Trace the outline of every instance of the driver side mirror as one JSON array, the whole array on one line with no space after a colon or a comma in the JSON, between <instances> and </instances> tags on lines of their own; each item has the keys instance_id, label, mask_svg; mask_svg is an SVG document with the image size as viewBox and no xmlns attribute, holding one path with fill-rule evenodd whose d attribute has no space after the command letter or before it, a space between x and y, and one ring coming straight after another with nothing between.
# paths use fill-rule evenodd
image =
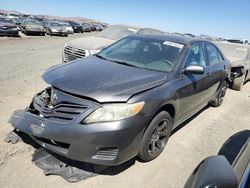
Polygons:
<instances>
[{"instance_id":1,"label":"driver side mirror","mask_svg":"<svg viewBox=\"0 0 250 188\"><path fill-rule=\"evenodd\" d=\"M183 72L185 73L183 74L204 74L205 72L205 68L203 66L195 65L191 65L189 66L186 68L185 68Z\"/></svg>"},{"instance_id":2,"label":"driver side mirror","mask_svg":"<svg viewBox=\"0 0 250 188\"><path fill-rule=\"evenodd\" d=\"M187 181L184 187L185 188L202 188L208 187L229 188L237 188L238 186L238 181L236 176L231 165L229 163L224 156L215 156L209 157L202 161L195 169Z\"/></svg>"}]
</instances>

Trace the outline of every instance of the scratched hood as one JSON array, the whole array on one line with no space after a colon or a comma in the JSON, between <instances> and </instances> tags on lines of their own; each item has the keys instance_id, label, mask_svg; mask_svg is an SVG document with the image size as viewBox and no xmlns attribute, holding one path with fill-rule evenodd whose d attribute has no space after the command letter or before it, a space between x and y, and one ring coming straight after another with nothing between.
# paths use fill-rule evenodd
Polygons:
<instances>
[{"instance_id":1,"label":"scratched hood","mask_svg":"<svg viewBox=\"0 0 250 188\"><path fill-rule=\"evenodd\" d=\"M55 66L51 68L43 74L43 79L49 84L57 88L70 93L82 96L91 98L100 102L123 102L127 101L130 97L138 93L160 85L165 82L167 77L167 73L165 73L138 68L128 66L100 59L94 56L89 57L80 59L71 63L63 64Z\"/></svg>"}]
</instances>

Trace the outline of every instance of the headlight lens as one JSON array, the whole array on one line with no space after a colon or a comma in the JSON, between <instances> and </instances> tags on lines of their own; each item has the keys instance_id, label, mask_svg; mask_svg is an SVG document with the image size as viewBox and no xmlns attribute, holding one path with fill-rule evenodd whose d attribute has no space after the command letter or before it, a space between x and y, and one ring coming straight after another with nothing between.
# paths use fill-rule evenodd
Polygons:
<instances>
[{"instance_id":1,"label":"headlight lens","mask_svg":"<svg viewBox=\"0 0 250 188\"><path fill-rule=\"evenodd\" d=\"M86 118L83 121L84 124L94 123L97 122L101 122L116 121L128 118L137 114L141 111L145 103L143 102L138 102L140 103L136 103L128 104L129 103L121 104L107 104L100 108L95 111Z\"/></svg>"}]
</instances>

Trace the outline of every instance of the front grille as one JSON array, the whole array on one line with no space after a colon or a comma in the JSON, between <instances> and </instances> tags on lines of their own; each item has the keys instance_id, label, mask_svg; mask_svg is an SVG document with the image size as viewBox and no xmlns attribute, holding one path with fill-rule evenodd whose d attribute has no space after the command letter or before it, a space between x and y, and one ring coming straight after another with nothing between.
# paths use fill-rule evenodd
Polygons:
<instances>
[{"instance_id":1,"label":"front grille","mask_svg":"<svg viewBox=\"0 0 250 188\"><path fill-rule=\"evenodd\" d=\"M38 94L34 99L32 104L29 109L30 112L39 116L53 120L60 121L66 121L66 122L74 119L79 115L86 110L87 110L87 106L77 104L65 103L61 103L54 105L53 105L48 101L47 101L40 96Z\"/></svg>"},{"instance_id":2,"label":"front grille","mask_svg":"<svg viewBox=\"0 0 250 188\"><path fill-rule=\"evenodd\" d=\"M64 49L64 53L65 61L67 62L72 61L76 59L86 57L86 51L84 49L76 48L70 46L66 46Z\"/></svg>"},{"instance_id":3,"label":"front grille","mask_svg":"<svg viewBox=\"0 0 250 188\"><path fill-rule=\"evenodd\" d=\"M55 140L51 140L35 136L32 136L34 139L40 141L40 142L48 144L59 147L66 149L69 149L70 145L70 144L65 143L56 141Z\"/></svg>"}]
</instances>

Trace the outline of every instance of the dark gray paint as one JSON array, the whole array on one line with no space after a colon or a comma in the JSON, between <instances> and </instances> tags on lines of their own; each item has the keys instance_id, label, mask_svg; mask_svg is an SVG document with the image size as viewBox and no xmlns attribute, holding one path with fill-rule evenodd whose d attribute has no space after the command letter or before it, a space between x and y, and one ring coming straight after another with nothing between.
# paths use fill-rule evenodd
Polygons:
<instances>
[{"instance_id":1,"label":"dark gray paint","mask_svg":"<svg viewBox=\"0 0 250 188\"><path fill-rule=\"evenodd\" d=\"M11 118L10 123L16 128L32 136L36 136L41 138L52 139L56 141L66 143L71 146L67 149L59 147L36 140L36 141L50 150L71 159L92 163L108 165L114 165L119 164L137 155L142 136L150 122L160 109L165 108L165 110L170 112L170 107L174 108L173 121L175 127L204 107L217 96L221 83L228 79L229 73L229 62L226 60L218 63L212 66L207 65L204 69L204 74L184 74L186 59L193 44L200 43L201 47L208 41L182 37L164 36L138 36L130 37L139 37L156 38L180 43L185 45L179 62L174 71L170 73L165 73L141 69L118 64L93 57L78 60L72 63L56 66L47 71L43 76L44 80L56 88L56 92L58 96L58 102L62 101L77 104L87 104L88 110L83 113L73 120L65 123L60 122L40 117L27 111L20 111L13 114ZM82 124L81 121L96 109L104 103L113 102L126 102L131 103L145 101L145 105L140 113L130 118L115 122L99 123L94 123L87 125ZM119 149L119 155L113 160L102 160L93 158L96 152L102 147L114 147ZM34 131L34 125L39 127L39 131ZM42 123L44 123L45 127L41 127Z\"/></svg>"}]
</instances>

